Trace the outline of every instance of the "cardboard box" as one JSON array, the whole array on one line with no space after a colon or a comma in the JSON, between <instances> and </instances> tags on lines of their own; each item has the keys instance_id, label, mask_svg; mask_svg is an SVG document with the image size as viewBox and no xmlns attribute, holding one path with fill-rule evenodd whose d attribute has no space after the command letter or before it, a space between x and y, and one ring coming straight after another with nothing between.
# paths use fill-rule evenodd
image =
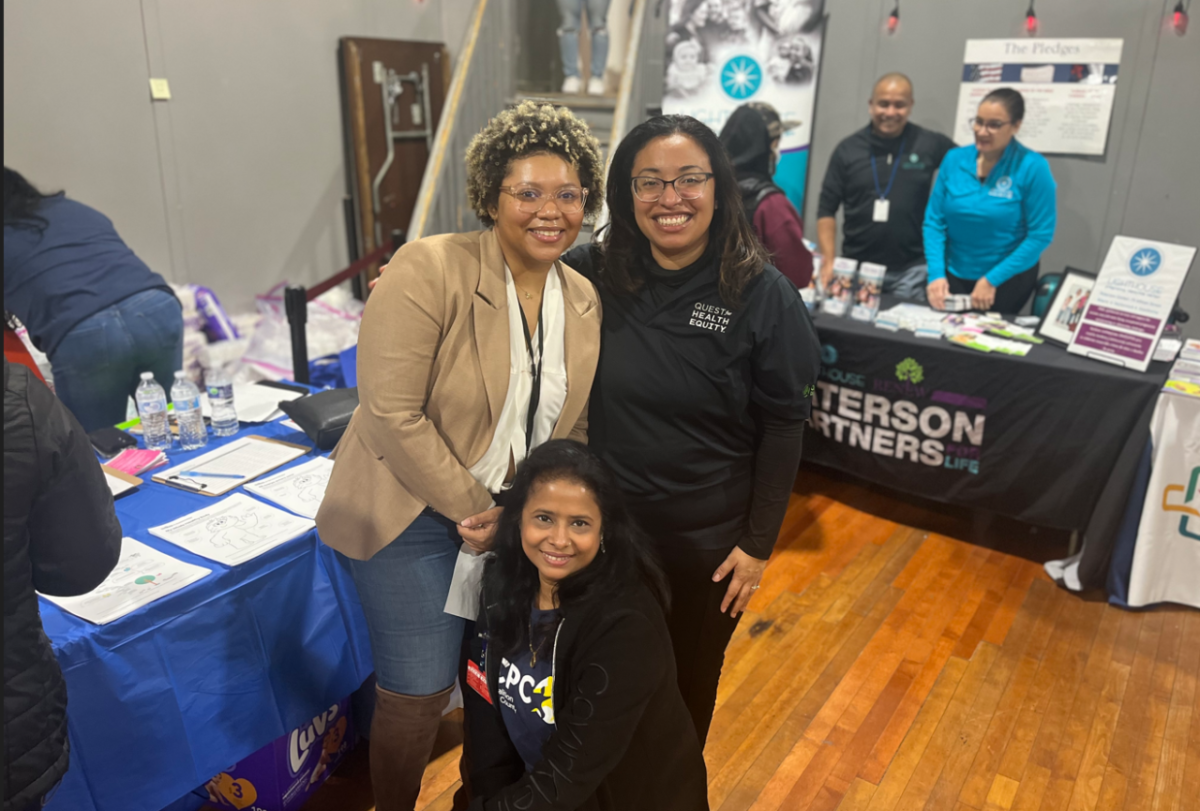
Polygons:
<instances>
[{"instance_id":1,"label":"cardboard box","mask_svg":"<svg viewBox=\"0 0 1200 811\"><path fill-rule=\"evenodd\" d=\"M352 748L354 741L349 697L335 704L307 724L276 740L211 779L204 787L209 803L219 808L231 808L240 811L295 811L303 806Z\"/></svg>"}]
</instances>

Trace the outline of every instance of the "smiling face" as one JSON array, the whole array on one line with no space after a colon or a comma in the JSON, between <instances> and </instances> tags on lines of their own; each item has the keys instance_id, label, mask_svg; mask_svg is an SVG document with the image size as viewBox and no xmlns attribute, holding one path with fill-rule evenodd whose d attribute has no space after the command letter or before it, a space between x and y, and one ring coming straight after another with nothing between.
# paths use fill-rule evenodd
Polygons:
<instances>
[{"instance_id":1,"label":"smiling face","mask_svg":"<svg viewBox=\"0 0 1200 811\"><path fill-rule=\"evenodd\" d=\"M526 157L513 161L502 184L506 188L533 188L539 190L547 201L538 212L531 213L521 212L517 196L501 191L496 204L487 209L495 222L494 228L506 260L513 269L544 271L572 245L579 233L584 217L583 210L569 214L559 210L553 196L565 187L581 188L579 173L559 155L544 153Z\"/></svg>"},{"instance_id":2,"label":"smiling face","mask_svg":"<svg viewBox=\"0 0 1200 811\"><path fill-rule=\"evenodd\" d=\"M632 199L635 218L639 228L649 241L654 258L663 267L676 269L684 267L699 258L706 246L715 208L715 177L703 185L697 199L683 199L672 186L667 186L657 201L645 203L634 194ZM690 173L712 173L712 164L706 152L692 137L678 133L651 140L634 158L632 177L652 177L668 181Z\"/></svg>"},{"instance_id":3,"label":"smiling face","mask_svg":"<svg viewBox=\"0 0 1200 811\"><path fill-rule=\"evenodd\" d=\"M913 99L912 88L907 82L897 79L890 79L876 84L869 102L869 109L873 130L879 135L886 138L896 137L904 130L912 110Z\"/></svg>"},{"instance_id":4,"label":"smiling face","mask_svg":"<svg viewBox=\"0 0 1200 811\"><path fill-rule=\"evenodd\" d=\"M521 520L522 545L526 555L538 570L544 594L559 581L591 564L599 552L601 540L601 511L590 489L575 480L556 479L533 486L523 510Z\"/></svg>"},{"instance_id":5,"label":"smiling face","mask_svg":"<svg viewBox=\"0 0 1200 811\"><path fill-rule=\"evenodd\" d=\"M999 155L1005 150L1020 128L1020 122L1012 122L1011 116L1003 103L996 101L986 101L980 104L976 116L986 127L974 126L975 144L979 152L989 155ZM990 130L994 127L995 131Z\"/></svg>"}]
</instances>

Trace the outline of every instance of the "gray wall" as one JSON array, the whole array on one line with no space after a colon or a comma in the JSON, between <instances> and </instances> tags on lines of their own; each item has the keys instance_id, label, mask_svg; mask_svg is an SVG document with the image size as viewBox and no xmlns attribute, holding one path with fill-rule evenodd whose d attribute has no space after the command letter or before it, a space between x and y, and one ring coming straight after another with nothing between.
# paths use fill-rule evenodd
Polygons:
<instances>
[{"instance_id":1,"label":"gray wall","mask_svg":"<svg viewBox=\"0 0 1200 811\"><path fill-rule=\"evenodd\" d=\"M1096 271L1114 235L1121 234L1193 245L1200 244L1200 162L1192 156L1200 123L1200 30L1194 24L1187 36L1179 37L1165 25L1176 0L1064 0L1037 4L1041 37L1124 38L1123 55L1106 154L1102 157L1049 157L1058 186L1058 231L1042 260L1042 272L1061 271L1065 265ZM1022 37L1026 3L989 0L929 0L902 4L899 30L889 37L884 26L894 0L830 0L805 207L807 233L815 235L817 196L830 154L841 138L868 122L866 105L874 79L887 71L903 71L914 80L916 99L912 121L950 134L956 109L965 39ZM1182 293L1182 304L1193 316L1184 333L1200 338L1200 260L1196 261Z\"/></svg>"},{"instance_id":2,"label":"gray wall","mask_svg":"<svg viewBox=\"0 0 1200 811\"><path fill-rule=\"evenodd\" d=\"M8 0L4 4L4 162L46 190L60 189L108 214L132 249L171 281L211 286L231 312L253 309L253 296L285 279L313 284L349 263L341 201L346 186L336 46L341 35L443 41L455 57L476 0L207 0L203 3L171 0ZM169 79L173 100L151 103L148 80L151 76Z\"/></svg>"}]
</instances>

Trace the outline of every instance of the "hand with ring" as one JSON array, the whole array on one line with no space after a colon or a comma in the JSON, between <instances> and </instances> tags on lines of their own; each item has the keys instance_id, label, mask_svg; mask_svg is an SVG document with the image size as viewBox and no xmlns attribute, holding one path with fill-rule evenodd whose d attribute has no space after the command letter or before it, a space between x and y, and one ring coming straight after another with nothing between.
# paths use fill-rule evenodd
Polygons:
<instances>
[{"instance_id":1,"label":"hand with ring","mask_svg":"<svg viewBox=\"0 0 1200 811\"><path fill-rule=\"evenodd\" d=\"M732 572L725 597L722 602L721 608L722 614L728 609L731 617L735 618L744 610L758 586L768 561L755 558L745 552L739 547L735 547L713 575L713 582L719 582Z\"/></svg>"}]
</instances>

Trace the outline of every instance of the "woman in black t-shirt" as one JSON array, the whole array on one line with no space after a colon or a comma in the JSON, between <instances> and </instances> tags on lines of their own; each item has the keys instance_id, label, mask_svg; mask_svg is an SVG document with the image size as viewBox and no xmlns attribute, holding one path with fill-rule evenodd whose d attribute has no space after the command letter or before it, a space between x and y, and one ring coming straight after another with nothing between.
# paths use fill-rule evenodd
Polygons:
<instances>
[{"instance_id":1,"label":"woman in black t-shirt","mask_svg":"<svg viewBox=\"0 0 1200 811\"><path fill-rule=\"evenodd\" d=\"M662 573L628 514L612 475L583 443L555 439L536 448L519 467L496 532L494 554L485 567L481 615L470 643L465 695L467 757L472 811L519 808L537 811L700 811L707 808L705 765L689 714L679 693L664 612L668 599Z\"/></svg>"},{"instance_id":2,"label":"woman in black t-shirt","mask_svg":"<svg viewBox=\"0 0 1200 811\"><path fill-rule=\"evenodd\" d=\"M616 149L606 187L611 220L602 245L574 249L562 259L596 283L604 308L600 359L589 407L589 444L614 471L634 514L654 542L670 583L673 605L669 622L681 689L702 744L711 721L725 648L741 613L756 590L777 537L800 460L802 434L819 368L819 343L809 315L794 286L771 265L744 214L735 172L715 133L692 116L657 116L634 129Z\"/></svg>"}]
</instances>

